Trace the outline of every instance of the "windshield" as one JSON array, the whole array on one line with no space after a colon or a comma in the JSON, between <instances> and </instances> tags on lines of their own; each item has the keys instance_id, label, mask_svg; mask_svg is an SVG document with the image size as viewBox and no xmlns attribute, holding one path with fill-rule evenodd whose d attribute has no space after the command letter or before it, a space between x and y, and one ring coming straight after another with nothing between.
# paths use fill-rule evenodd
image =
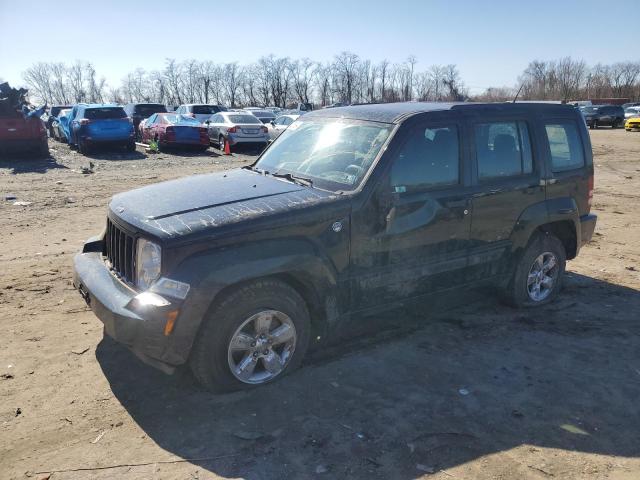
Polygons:
<instances>
[{"instance_id":1,"label":"windshield","mask_svg":"<svg viewBox=\"0 0 640 480\"><path fill-rule=\"evenodd\" d=\"M105 107L103 108L94 108L86 109L85 114L85 118L93 120L108 119L126 118L127 116L123 108L121 107Z\"/></svg>"},{"instance_id":2,"label":"windshield","mask_svg":"<svg viewBox=\"0 0 640 480\"><path fill-rule=\"evenodd\" d=\"M190 125L195 126L201 126L201 123L195 118L183 115L173 114L163 115L167 123L176 125L177 124L188 126Z\"/></svg>"},{"instance_id":3,"label":"windshield","mask_svg":"<svg viewBox=\"0 0 640 480\"><path fill-rule=\"evenodd\" d=\"M228 120L232 123L237 124L261 124L260 120L256 117L252 115L243 115L240 114L236 115L227 115Z\"/></svg>"},{"instance_id":4,"label":"windshield","mask_svg":"<svg viewBox=\"0 0 640 480\"><path fill-rule=\"evenodd\" d=\"M272 173L287 173L314 180L324 181L329 190L353 190L359 185L391 132L392 126L383 124L332 119L328 121L316 120L298 120L289 126L263 155L255 167Z\"/></svg>"},{"instance_id":5,"label":"windshield","mask_svg":"<svg viewBox=\"0 0 640 480\"><path fill-rule=\"evenodd\" d=\"M597 113L599 109L597 108L599 107L586 106L584 107L580 107L581 111L588 114L591 113Z\"/></svg>"},{"instance_id":6,"label":"windshield","mask_svg":"<svg viewBox=\"0 0 640 480\"><path fill-rule=\"evenodd\" d=\"M220 111L220 108L216 106L210 105L194 105L192 108L192 113L195 114L207 114L209 115L217 113Z\"/></svg>"}]
</instances>

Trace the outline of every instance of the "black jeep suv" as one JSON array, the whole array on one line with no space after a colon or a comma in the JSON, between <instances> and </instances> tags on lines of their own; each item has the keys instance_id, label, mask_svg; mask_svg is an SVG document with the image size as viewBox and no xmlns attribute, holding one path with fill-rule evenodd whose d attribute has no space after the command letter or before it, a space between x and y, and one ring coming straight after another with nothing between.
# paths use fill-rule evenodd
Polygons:
<instances>
[{"instance_id":1,"label":"black jeep suv","mask_svg":"<svg viewBox=\"0 0 640 480\"><path fill-rule=\"evenodd\" d=\"M75 285L103 324L107 334L131 348L141 359L168 372L188 362L198 380L211 390L226 391L270 381L297 367L308 349L361 330L363 314L410 302L431 309L431 300L454 292L460 300L473 286L496 287L513 306L534 308L552 301L560 291L566 260L574 258L593 234L596 218L590 211L593 189L593 164L589 136L579 112L570 106L543 104L446 104L406 103L347 107L312 111L293 123L250 167L174 180L116 195L110 203L105 233L89 240L75 259Z\"/></svg>"}]
</instances>

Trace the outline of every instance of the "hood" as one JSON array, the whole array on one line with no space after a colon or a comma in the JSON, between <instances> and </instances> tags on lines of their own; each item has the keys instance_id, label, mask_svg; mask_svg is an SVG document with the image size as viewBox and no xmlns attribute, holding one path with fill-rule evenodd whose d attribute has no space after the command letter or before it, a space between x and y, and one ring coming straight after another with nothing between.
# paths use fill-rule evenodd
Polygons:
<instances>
[{"instance_id":1,"label":"hood","mask_svg":"<svg viewBox=\"0 0 640 480\"><path fill-rule=\"evenodd\" d=\"M181 179L151 185L114 196L109 206L111 216L160 238L173 238L262 217L271 216L338 198L335 194L297 185L278 178L263 175L244 169L231 170L231 171L186 177Z\"/></svg>"}]
</instances>

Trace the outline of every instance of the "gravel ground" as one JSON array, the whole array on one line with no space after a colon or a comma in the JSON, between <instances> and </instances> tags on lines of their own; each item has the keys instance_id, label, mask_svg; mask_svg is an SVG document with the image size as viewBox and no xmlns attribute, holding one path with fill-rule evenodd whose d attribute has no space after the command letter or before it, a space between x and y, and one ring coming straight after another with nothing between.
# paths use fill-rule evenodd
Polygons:
<instances>
[{"instance_id":1,"label":"gravel ground","mask_svg":"<svg viewBox=\"0 0 640 480\"><path fill-rule=\"evenodd\" d=\"M395 478L640 479L640 164L640 134L602 128L592 132L596 167L595 213L600 216L594 239L568 267L565 291L556 302L538 311L520 311L499 305L492 297L425 320L418 329L374 337L310 358L300 370L274 384L248 392L219 396L200 391L187 371L168 376L142 364L122 346L103 338L101 325L71 286L72 257L86 239L103 229L108 197L120 191L181 176L241 166L256 156L249 153L222 157L216 149L206 153L97 153L88 158L52 141L50 160L15 158L0 160L0 319L0 479L47 478L62 479L215 478ZM401 323L408 313L395 311L393 318Z\"/></svg>"}]
</instances>

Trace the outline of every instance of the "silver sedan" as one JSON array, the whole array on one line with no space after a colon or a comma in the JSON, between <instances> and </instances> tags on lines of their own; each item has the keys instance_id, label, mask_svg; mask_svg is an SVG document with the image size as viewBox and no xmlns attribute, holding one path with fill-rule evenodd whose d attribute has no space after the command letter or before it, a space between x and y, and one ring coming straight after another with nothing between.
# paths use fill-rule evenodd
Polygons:
<instances>
[{"instance_id":1,"label":"silver sedan","mask_svg":"<svg viewBox=\"0 0 640 480\"><path fill-rule=\"evenodd\" d=\"M278 136L288 128L300 115L294 114L285 114L277 117L274 121L270 122L269 127L269 133L271 141L275 140Z\"/></svg>"},{"instance_id":2,"label":"silver sedan","mask_svg":"<svg viewBox=\"0 0 640 480\"><path fill-rule=\"evenodd\" d=\"M207 128L210 141L216 145L221 150L225 150L225 143L228 142L230 146L241 144L253 144L257 146L263 146L267 144L270 138L268 130L257 117L247 112L219 112L206 121L204 125Z\"/></svg>"}]
</instances>

